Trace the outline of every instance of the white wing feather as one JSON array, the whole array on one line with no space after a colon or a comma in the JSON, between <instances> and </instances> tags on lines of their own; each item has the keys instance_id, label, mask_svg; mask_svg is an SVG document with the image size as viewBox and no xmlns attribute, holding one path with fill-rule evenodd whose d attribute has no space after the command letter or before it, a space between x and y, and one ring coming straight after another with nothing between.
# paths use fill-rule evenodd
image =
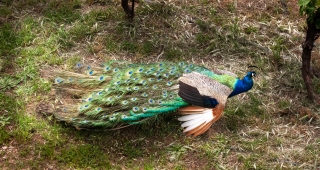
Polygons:
<instances>
[{"instance_id":1,"label":"white wing feather","mask_svg":"<svg viewBox=\"0 0 320 170\"><path fill-rule=\"evenodd\" d=\"M214 119L214 115L212 114L212 110L210 109L206 109L196 114L188 115L178 118L179 121L184 121L184 123L180 126L184 128L187 127L184 131L185 132L187 132L199 126L204 123L207 123L213 120Z\"/></svg>"}]
</instances>

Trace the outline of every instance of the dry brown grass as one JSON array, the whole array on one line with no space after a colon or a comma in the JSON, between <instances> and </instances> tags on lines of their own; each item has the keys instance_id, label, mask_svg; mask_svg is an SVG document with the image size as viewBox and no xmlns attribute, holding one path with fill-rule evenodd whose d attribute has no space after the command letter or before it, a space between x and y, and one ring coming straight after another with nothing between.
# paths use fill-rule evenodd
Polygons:
<instances>
[{"instance_id":1,"label":"dry brown grass","mask_svg":"<svg viewBox=\"0 0 320 170\"><path fill-rule=\"evenodd\" d=\"M52 26L64 31L76 30L59 44L54 52L63 61L57 64L43 63L40 68L52 67L62 69L70 69L74 63L79 61L93 65L97 65L106 60L127 60L135 62L154 62L166 60L176 61L180 60L206 66L211 69L216 68L229 70L241 75L245 74L248 65L255 65L259 67L258 76L255 80L255 86L249 93L241 95L230 100L224 116L204 135L198 138L191 138L183 136L176 121L156 123L152 126L140 127L108 132L81 132L62 126L56 125L51 121L36 114L32 104L27 104L26 115L30 117L35 116L37 120L31 119L28 125L41 124L35 132L30 132L28 141L21 142L14 137L0 146L0 163L4 169L20 168L35 169L103 168L104 165L78 162L62 154L66 146L71 148L81 146L98 147L95 151L110 162L109 168L120 169L286 169L319 169L320 132L319 119L319 107L307 99L300 71L301 44L304 39L304 18L299 15L297 2L292 0L282 1L262 1L248 0L238 1L236 8L233 1L212 1L208 0L182 1L163 0L159 1L146 1L138 5L133 23L126 21L118 1L101 1L105 4L93 4L89 1L81 3L81 8L74 10L80 13L81 17L69 23L52 23L41 11L49 8L45 2L35 7L26 6L19 7L19 2L15 1L11 20L22 22L27 15L38 23L43 23L44 30L38 30L39 39L44 39L56 34ZM30 99L26 102L51 102L50 94L41 92L36 94L18 96L19 100ZM92 22L83 18L94 11L101 11L101 18ZM37 48L42 41L36 40L29 45L19 48ZM88 26L87 32L75 29L80 26ZM66 162L54 156L60 154L70 161ZM67 48L62 44L69 41L74 44ZM314 57L314 67L318 67L318 57ZM9 17L3 17L0 21L6 23ZM312 54L319 56L319 47ZM41 144L44 148L37 149L36 144ZM53 137L47 137L45 133L51 133ZM77 153L79 158L86 157ZM15 124L13 130L19 125ZM148 42L153 45L148 47Z\"/></svg>"}]
</instances>

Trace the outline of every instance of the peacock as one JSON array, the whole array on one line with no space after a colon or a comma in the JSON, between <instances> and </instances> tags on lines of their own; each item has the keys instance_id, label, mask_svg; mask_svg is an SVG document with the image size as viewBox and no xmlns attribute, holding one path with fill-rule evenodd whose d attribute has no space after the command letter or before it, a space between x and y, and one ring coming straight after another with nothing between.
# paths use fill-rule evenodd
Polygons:
<instances>
[{"instance_id":1,"label":"peacock","mask_svg":"<svg viewBox=\"0 0 320 170\"><path fill-rule=\"evenodd\" d=\"M222 70L216 70L212 71L204 67L183 62L176 63L170 62L162 62L147 64L139 64L126 61L109 61L97 67L91 67L80 63L76 64L74 71L64 71L62 70L54 71L56 76L53 86L56 92L56 102L54 114L57 120L66 122L74 126L78 129L89 129L94 128L111 129L115 129L137 124L139 124L157 116L173 112L176 112L184 116L178 118L178 120L183 122L181 126L187 135L197 136L202 134L208 130L212 124L220 118L224 110L228 98L247 91L253 87L253 77L257 74L253 71L249 71L242 79L238 79L234 73Z\"/></svg>"}]
</instances>

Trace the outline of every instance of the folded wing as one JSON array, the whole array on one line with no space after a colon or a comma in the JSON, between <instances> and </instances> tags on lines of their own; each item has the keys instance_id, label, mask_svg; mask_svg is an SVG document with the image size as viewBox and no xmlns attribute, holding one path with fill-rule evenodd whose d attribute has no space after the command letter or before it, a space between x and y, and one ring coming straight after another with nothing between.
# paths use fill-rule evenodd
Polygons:
<instances>
[{"instance_id":1,"label":"folded wing","mask_svg":"<svg viewBox=\"0 0 320 170\"><path fill-rule=\"evenodd\" d=\"M185 74L179 78L179 91L178 93L181 98L194 106L189 106L179 109L180 113L186 115L177 119L184 122L182 126L187 134L188 135L198 136L208 130L213 123L220 118L222 114L229 95L232 91L232 89L205 75L195 72L191 72L193 73Z\"/></svg>"}]
</instances>

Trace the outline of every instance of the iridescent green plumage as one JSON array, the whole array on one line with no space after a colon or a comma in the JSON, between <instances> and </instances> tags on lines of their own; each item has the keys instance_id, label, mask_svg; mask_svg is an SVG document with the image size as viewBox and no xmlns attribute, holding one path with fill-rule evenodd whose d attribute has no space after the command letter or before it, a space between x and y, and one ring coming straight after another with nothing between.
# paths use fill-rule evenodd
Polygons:
<instances>
[{"instance_id":1,"label":"iridescent green plumage","mask_svg":"<svg viewBox=\"0 0 320 170\"><path fill-rule=\"evenodd\" d=\"M197 72L220 82L231 89L233 89L238 79L229 74L217 74L203 67L197 66L192 64L163 62L150 64L134 64L124 61L110 61L102 66L93 68L78 64L74 72L56 71L58 78L55 79L55 88L57 92L58 103L54 114L57 119L68 122L73 125L79 128L114 128L132 124L136 124L147 118L156 116L160 114L173 112L182 107L190 105L178 95L179 85L178 79L185 74L193 72Z\"/></svg>"}]
</instances>

